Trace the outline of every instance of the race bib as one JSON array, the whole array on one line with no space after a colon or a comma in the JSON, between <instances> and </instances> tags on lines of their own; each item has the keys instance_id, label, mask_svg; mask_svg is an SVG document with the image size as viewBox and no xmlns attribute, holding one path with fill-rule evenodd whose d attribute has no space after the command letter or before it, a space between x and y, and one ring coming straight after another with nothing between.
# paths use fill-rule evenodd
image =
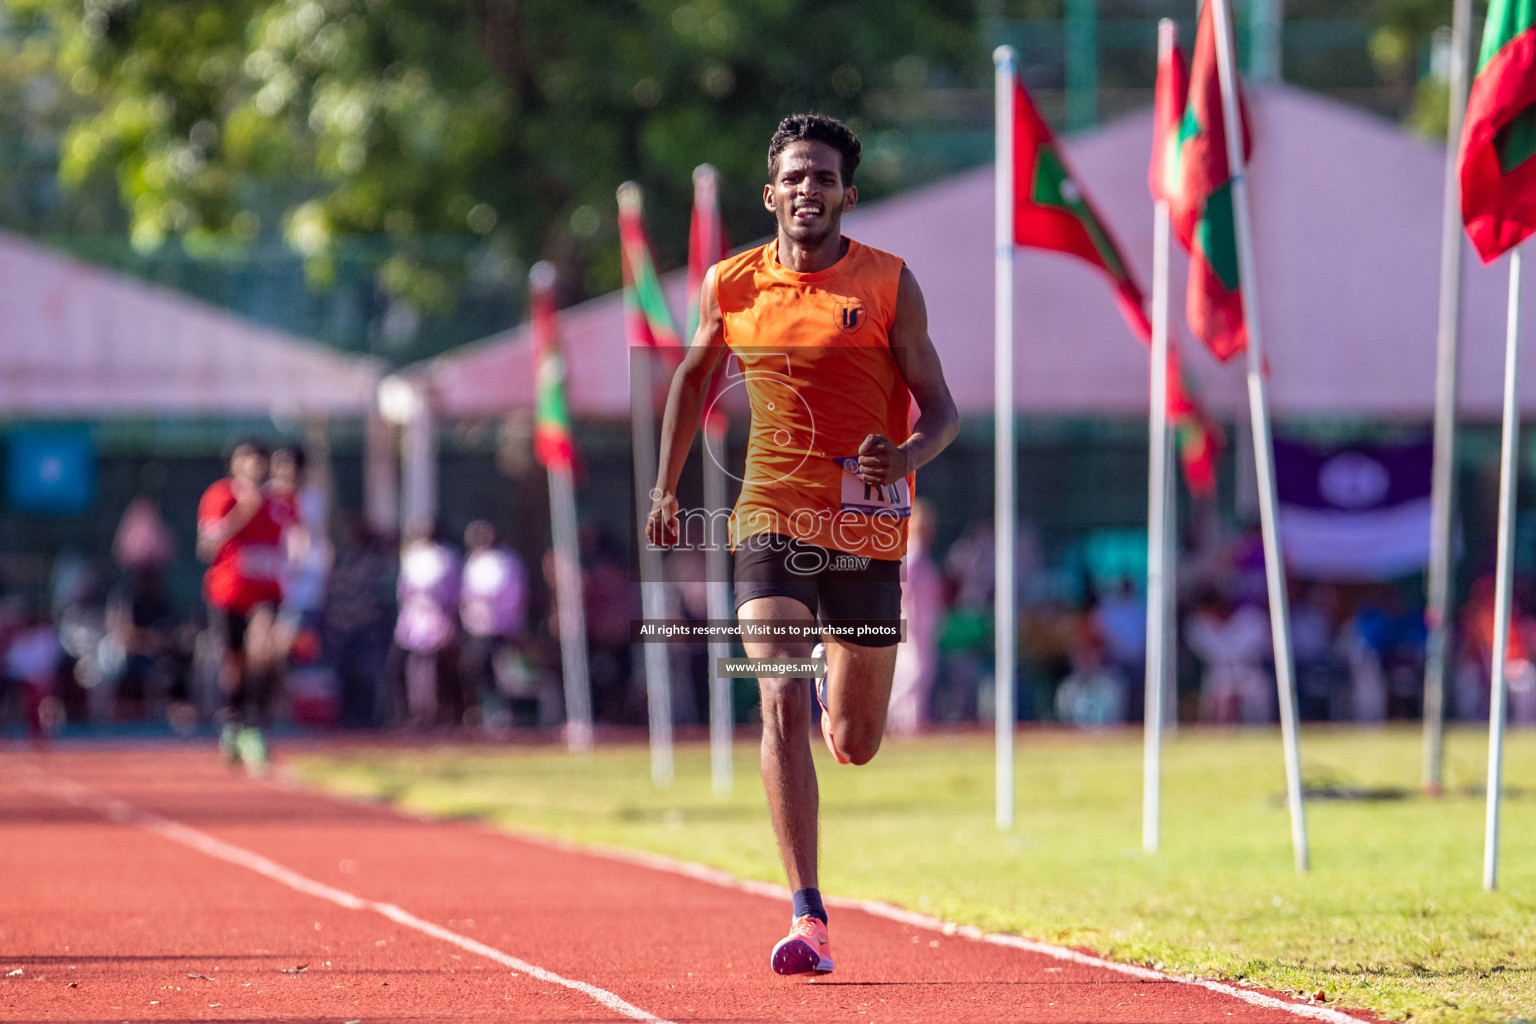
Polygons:
<instances>
[{"instance_id":1,"label":"race bib","mask_svg":"<svg viewBox=\"0 0 1536 1024\"><path fill-rule=\"evenodd\" d=\"M904 477L885 485L866 483L857 476L857 457L837 457L832 460L843 467L840 510L871 514L880 514L895 518L908 518L911 513L911 498L908 480Z\"/></svg>"}]
</instances>

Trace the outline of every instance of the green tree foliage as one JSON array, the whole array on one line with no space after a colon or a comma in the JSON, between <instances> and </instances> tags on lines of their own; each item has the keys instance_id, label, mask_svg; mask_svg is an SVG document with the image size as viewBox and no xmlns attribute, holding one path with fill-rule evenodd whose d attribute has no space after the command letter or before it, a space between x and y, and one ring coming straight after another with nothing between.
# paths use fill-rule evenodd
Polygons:
<instances>
[{"instance_id":1,"label":"green tree foliage","mask_svg":"<svg viewBox=\"0 0 1536 1024\"><path fill-rule=\"evenodd\" d=\"M770 226L758 200L766 142L780 116L795 109L822 108L869 132L900 122L909 101L935 83L982 84L989 72L970 0L754 0L124 0L3 0L14 30L29 39L33 67L45 51L62 93L77 112L61 138L60 177L71 189L114 178L135 245L146 250L178 240L194 252L211 252L279 231L305 259L312 281L331 280L339 240L358 235L387 236L392 244L378 274L387 291L426 311L447 309L459 284L421 254L439 236L479 235L506 277L542 256L564 267L569 298L613 287L618 279L613 190L626 178L646 184L660 260L674 266L684 259L691 169L708 160L723 172L727 229L738 242L766 233ZM860 184L891 187L876 174Z\"/></svg>"}]
</instances>

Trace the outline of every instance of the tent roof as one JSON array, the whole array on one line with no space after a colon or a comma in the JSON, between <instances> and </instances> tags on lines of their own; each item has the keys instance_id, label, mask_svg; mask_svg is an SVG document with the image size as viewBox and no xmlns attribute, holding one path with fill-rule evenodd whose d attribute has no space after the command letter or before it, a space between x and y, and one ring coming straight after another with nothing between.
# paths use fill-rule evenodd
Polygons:
<instances>
[{"instance_id":1,"label":"tent roof","mask_svg":"<svg viewBox=\"0 0 1536 1024\"><path fill-rule=\"evenodd\" d=\"M150 414L263 415L271 412L360 414L372 408L382 365L373 359L343 354L246 320L197 300L65 257L16 236L0 233L0 413L28 416L108 416Z\"/></svg>"},{"instance_id":2,"label":"tent roof","mask_svg":"<svg viewBox=\"0 0 1536 1024\"><path fill-rule=\"evenodd\" d=\"M1444 153L1378 118L1282 85L1250 96L1255 145L1252 187L1263 335L1272 371L1271 397L1276 414L1428 419L1433 408ZM933 337L961 412L990 415L993 404L993 172L989 165L859 209L844 221L847 234L906 257L925 293ZM1077 259L1036 250L1019 250L1015 263L1017 407L1028 413L1138 415L1146 410L1148 385L1146 352L1128 330L1100 273ZM1151 133L1150 108L1066 141L1066 155L1150 296L1153 212L1146 182ZM426 364L440 412L450 416L492 415L533 400L530 341L524 326ZM628 408L621 301L612 294L561 312L571 409L576 416L624 416ZM1461 408L1466 416L1495 419L1499 413L1507 272L1469 260L1464 282ZM1186 356L1207 406L1226 418L1239 415L1246 402L1242 358L1221 366L1202 352ZM1185 256L1174 256L1171 287L1175 330L1182 334ZM681 272L665 281L674 310L685 306ZM1536 378L1521 388L1524 405L1536 409ZM1536 304L1527 304L1524 327L1536 327Z\"/></svg>"}]
</instances>

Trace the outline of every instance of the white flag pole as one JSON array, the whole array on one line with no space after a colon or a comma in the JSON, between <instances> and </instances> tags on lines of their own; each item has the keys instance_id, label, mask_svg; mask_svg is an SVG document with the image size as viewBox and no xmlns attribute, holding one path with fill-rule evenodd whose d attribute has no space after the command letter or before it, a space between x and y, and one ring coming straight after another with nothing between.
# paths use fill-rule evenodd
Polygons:
<instances>
[{"instance_id":1,"label":"white flag pole","mask_svg":"<svg viewBox=\"0 0 1536 1024\"><path fill-rule=\"evenodd\" d=\"M1149 409L1149 492L1148 503L1145 680L1144 728L1143 848L1147 853L1157 852L1160 842L1161 745L1167 670L1170 621L1166 574L1169 560L1170 502L1168 404L1169 391L1168 342L1168 280L1170 215L1167 201L1160 198L1155 203L1152 311L1151 379ZM1170 18L1159 21L1159 69L1176 41L1177 26Z\"/></svg>"},{"instance_id":2,"label":"white flag pole","mask_svg":"<svg viewBox=\"0 0 1536 1024\"><path fill-rule=\"evenodd\" d=\"M1428 627L1423 715L1423 786L1426 793L1437 796L1443 789L1445 679L1449 660L1450 595L1453 572L1453 528L1456 497L1456 410L1464 230L1460 214L1460 193L1456 162L1468 92L1468 51L1472 0L1454 0L1449 77L1449 109L1443 206L1434 435L1431 542L1426 617Z\"/></svg>"},{"instance_id":3,"label":"white flag pole","mask_svg":"<svg viewBox=\"0 0 1536 1024\"><path fill-rule=\"evenodd\" d=\"M1295 866L1298 872L1309 871L1309 850L1302 790L1287 588L1278 529L1276 483L1264 365L1260 311L1243 148L1243 138L1228 0L1207 0L1213 4L1218 65L1237 245L1243 309L1248 333L1247 374L1255 459L1260 496L1261 520L1280 715Z\"/></svg>"},{"instance_id":4,"label":"white flag pole","mask_svg":"<svg viewBox=\"0 0 1536 1024\"><path fill-rule=\"evenodd\" d=\"M707 417L703 430L706 448L704 466L704 503L709 536L706 554L707 612L710 619L723 623L732 617L730 584L727 578L730 572L726 523L720 513L729 513L729 501L724 470L714 460L726 458L727 435L725 429L717 429ZM728 796L733 788L733 734L732 679L718 676L716 669L722 659L731 657L730 641L716 639L709 642L709 723L712 785L715 795Z\"/></svg>"},{"instance_id":5,"label":"white flag pole","mask_svg":"<svg viewBox=\"0 0 1536 1024\"><path fill-rule=\"evenodd\" d=\"M703 499L707 528L705 558L707 616L720 623L732 617L728 541L722 514L729 512L725 465L727 436L722 421L706 410L703 425ZM717 796L729 796L733 785L732 742L733 736L732 679L719 677L716 670L721 660L731 656L731 644L724 640L711 640L708 645L709 701L709 724L712 788ZM702 163L693 172L695 210L709 210L701 245L705 260L712 261L722 248L718 233L718 173L712 165Z\"/></svg>"},{"instance_id":6,"label":"white flag pole","mask_svg":"<svg viewBox=\"0 0 1536 1024\"><path fill-rule=\"evenodd\" d=\"M1013 380L1013 241L1014 183L1013 151L1016 54L1012 47L1000 46L994 51L995 77L995 468L995 659L994 708L996 744L996 823L1000 830L1012 829L1014 818L1014 761L1016 648L1015 573L1016 500L1015 491L1015 428Z\"/></svg>"},{"instance_id":7,"label":"white flag pole","mask_svg":"<svg viewBox=\"0 0 1536 1024\"><path fill-rule=\"evenodd\" d=\"M1517 247L1511 253L1506 344L1500 490L1498 512L1496 588L1489 726L1489 751L1483 885L1490 892L1497 886L1503 751L1506 719L1507 653L1511 612L1514 534L1520 419L1517 392L1518 324L1521 282L1521 250Z\"/></svg>"},{"instance_id":8,"label":"white flag pole","mask_svg":"<svg viewBox=\"0 0 1536 1024\"><path fill-rule=\"evenodd\" d=\"M557 603L561 625L560 634L566 714L566 738L569 751L574 754L590 752L593 748L593 732L581 572L579 562L573 482L570 468L561 467L549 469L549 482L556 571Z\"/></svg>"},{"instance_id":9,"label":"white flag pole","mask_svg":"<svg viewBox=\"0 0 1536 1024\"><path fill-rule=\"evenodd\" d=\"M651 621L667 617L666 588L659 549L652 546L646 537L645 524L651 505L650 493L655 484L658 446L654 410L652 353L639 339L629 338L630 353L633 456L635 476L635 541L638 545L643 617ZM670 651L665 643L651 642L642 644L644 650L653 782L659 787L669 787L674 777L671 695ZM638 219L642 212L642 195L639 185L628 181L618 188L617 197L622 212ZM636 318L626 317L626 326L631 326Z\"/></svg>"},{"instance_id":10,"label":"white flag pole","mask_svg":"<svg viewBox=\"0 0 1536 1024\"><path fill-rule=\"evenodd\" d=\"M566 740L569 751L574 754L590 752L593 746L589 673L573 482L570 467L550 466L548 472L556 579L556 599L560 629L560 640L566 714ZM533 293L548 295L553 292L557 275L553 266L546 262L539 262L531 269L529 281Z\"/></svg>"}]
</instances>

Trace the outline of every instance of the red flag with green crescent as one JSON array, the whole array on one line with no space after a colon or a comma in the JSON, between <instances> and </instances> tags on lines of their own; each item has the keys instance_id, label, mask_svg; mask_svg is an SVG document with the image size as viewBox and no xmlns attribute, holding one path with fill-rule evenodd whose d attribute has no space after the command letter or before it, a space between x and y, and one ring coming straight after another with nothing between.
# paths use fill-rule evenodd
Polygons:
<instances>
[{"instance_id":1,"label":"red flag with green crescent","mask_svg":"<svg viewBox=\"0 0 1536 1024\"><path fill-rule=\"evenodd\" d=\"M1468 236L1484 262L1489 263L1536 232L1536 137L1536 0L1490 0L1476 75L1471 86L1458 158L1462 213Z\"/></svg>"},{"instance_id":2,"label":"red flag with green crescent","mask_svg":"<svg viewBox=\"0 0 1536 1024\"><path fill-rule=\"evenodd\" d=\"M639 186L627 182L619 191L619 219L623 280L623 298L629 344L657 348L680 349L681 345L675 325L665 300L641 220L641 202Z\"/></svg>"},{"instance_id":3,"label":"red flag with green crescent","mask_svg":"<svg viewBox=\"0 0 1536 1024\"><path fill-rule=\"evenodd\" d=\"M1189 91L1179 129L1176 151L1178 185L1169 195L1173 229L1191 258L1186 312L1191 330L1221 361L1247 349L1247 332L1241 295L1232 192L1232 174L1228 163L1216 53L1215 26L1210 0L1202 8L1191 69ZM1244 160L1252 147L1246 112L1242 113Z\"/></svg>"},{"instance_id":4,"label":"red flag with green crescent","mask_svg":"<svg viewBox=\"0 0 1536 1024\"><path fill-rule=\"evenodd\" d=\"M1152 331L1145 312L1143 296L1110 234L1061 156L1052 132L1039 114L1021 82L1015 85L1013 157L1014 161L1014 244L1047 249L1078 256L1102 270L1112 280L1118 305L1136 336L1149 341Z\"/></svg>"},{"instance_id":5,"label":"red flag with green crescent","mask_svg":"<svg viewBox=\"0 0 1536 1024\"><path fill-rule=\"evenodd\" d=\"M1222 446L1221 432L1197 402L1190 379L1181 366L1177 349L1170 338L1168 368L1170 388L1167 413L1176 433L1178 450L1186 482L1192 494L1204 498L1214 493L1216 461ZM1188 85L1188 76L1182 52L1175 39L1160 57L1155 91L1152 157L1149 168L1149 187L1154 201L1168 202L1171 209L1179 194L1181 183L1178 140Z\"/></svg>"},{"instance_id":6,"label":"red flag with green crescent","mask_svg":"<svg viewBox=\"0 0 1536 1024\"><path fill-rule=\"evenodd\" d=\"M718 174L712 166L704 164L694 170L694 202L691 219L688 271L688 293L687 336L690 345L694 343L701 317L700 306L704 279L709 269L726 256L729 248L718 207ZM718 367L711 381L705 404L705 428L718 436L727 428L727 422L717 403L725 375L723 366Z\"/></svg>"},{"instance_id":7,"label":"red flag with green crescent","mask_svg":"<svg viewBox=\"0 0 1536 1024\"><path fill-rule=\"evenodd\" d=\"M1197 497L1208 497L1214 493L1216 480L1216 462L1224 443L1221 430L1198 403L1190 379L1183 369L1176 349L1170 344L1168 369L1170 389L1167 413L1176 433L1178 451L1186 482L1191 494Z\"/></svg>"},{"instance_id":8,"label":"red flag with green crescent","mask_svg":"<svg viewBox=\"0 0 1536 1024\"><path fill-rule=\"evenodd\" d=\"M536 385L535 454L540 464L549 469L570 469L576 461L571 424L565 397L565 376L557 335L553 269L541 262L531 275L532 335Z\"/></svg>"},{"instance_id":9,"label":"red flag with green crescent","mask_svg":"<svg viewBox=\"0 0 1536 1024\"><path fill-rule=\"evenodd\" d=\"M1173 202L1180 189L1180 177L1178 173L1178 136L1183 116L1188 83L1188 74L1181 49L1176 40L1160 57L1155 89L1154 112L1154 133L1151 163L1149 169L1149 187L1154 201Z\"/></svg>"},{"instance_id":10,"label":"red flag with green crescent","mask_svg":"<svg viewBox=\"0 0 1536 1024\"><path fill-rule=\"evenodd\" d=\"M700 322L700 301L704 277L709 269L728 254L729 248L718 206L718 174L710 165L701 165L694 171L694 202L690 224L690 240L688 270L688 293L689 299L686 334L690 344Z\"/></svg>"}]
</instances>

